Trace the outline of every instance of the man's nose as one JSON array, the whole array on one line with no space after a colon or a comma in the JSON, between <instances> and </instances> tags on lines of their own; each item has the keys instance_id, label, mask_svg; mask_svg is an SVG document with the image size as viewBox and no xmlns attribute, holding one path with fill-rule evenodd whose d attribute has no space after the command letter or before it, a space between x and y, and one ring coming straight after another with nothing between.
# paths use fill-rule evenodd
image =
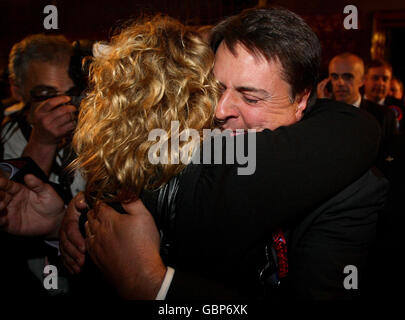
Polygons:
<instances>
[{"instance_id":1,"label":"man's nose","mask_svg":"<svg viewBox=\"0 0 405 320\"><path fill-rule=\"evenodd\" d=\"M231 92L233 91L228 90L225 90L222 95L219 101L218 102L216 110L215 115L216 118L221 121L225 121L229 118L233 118L237 117L236 106L236 99L235 94Z\"/></svg>"},{"instance_id":2,"label":"man's nose","mask_svg":"<svg viewBox=\"0 0 405 320\"><path fill-rule=\"evenodd\" d=\"M378 77L377 82L378 85L383 86L385 85L385 81L384 81L383 77Z\"/></svg>"}]
</instances>

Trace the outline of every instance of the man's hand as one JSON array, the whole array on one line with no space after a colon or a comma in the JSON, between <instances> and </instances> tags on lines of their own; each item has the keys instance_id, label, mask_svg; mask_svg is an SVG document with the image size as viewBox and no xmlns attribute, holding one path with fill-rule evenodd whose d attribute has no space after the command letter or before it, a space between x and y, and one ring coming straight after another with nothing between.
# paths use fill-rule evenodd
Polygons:
<instances>
[{"instance_id":1,"label":"man's hand","mask_svg":"<svg viewBox=\"0 0 405 320\"><path fill-rule=\"evenodd\" d=\"M43 182L33 175L26 175L24 179L26 186L10 180L4 177L0 177L0 229L14 235L35 236L43 236L48 238L52 238L56 237L65 211L64 202L50 185Z\"/></svg>"},{"instance_id":2,"label":"man's hand","mask_svg":"<svg viewBox=\"0 0 405 320\"><path fill-rule=\"evenodd\" d=\"M332 98L332 93L331 93L327 90L326 86L330 80L329 76L328 78L325 79L318 83L317 88L317 98L321 99L322 98Z\"/></svg>"},{"instance_id":3,"label":"man's hand","mask_svg":"<svg viewBox=\"0 0 405 320\"><path fill-rule=\"evenodd\" d=\"M59 96L49 99L40 104L34 111L32 119L33 130L32 132L31 139L40 144L47 145L58 145L62 138L70 134L74 129L76 125L76 118L75 113L77 109L72 105L61 105L70 101L70 97L66 96Z\"/></svg>"},{"instance_id":4,"label":"man's hand","mask_svg":"<svg viewBox=\"0 0 405 320\"><path fill-rule=\"evenodd\" d=\"M69 102L70 97L66 96L58 96L47 100L42 103L35 109L30 117L33 127L28 143L23 152L23 156L31 157L48 176L54 161L58 146L62 139L70 135L76 126L76 118L75 113L77 109L72 105L60 105Z\"/></svg>"},{"instance_id":5,"label":"man's hand","mask_svg":"<svg viewBox=\"0 0 405 320\"><path fill-rule=\"evenodd\" d=\"M81 214L81 211L87 208L83 193L79 193L70 202L65 215L63 219L60 231L60 248L63 262L66 267L72 274L80 272L85 260L85 241L79 229L79 218Z\"/></svg>"},{"instance_id":6,"label":"man's hand","mask_svg":"<svg viewBox=\"0 0 405 320\"><path fill-rule=\"evenodd\" d=\"M151 215L140 200L122 206L129 214L120 214L106 204L101 204L94 210L89 211L86 226L86 245L92 259L104 274L117 289L119 294L125 299L155 299L165 276L166 270L160 256L160 237L153 219Z\"/></svg>"}]
</instances>

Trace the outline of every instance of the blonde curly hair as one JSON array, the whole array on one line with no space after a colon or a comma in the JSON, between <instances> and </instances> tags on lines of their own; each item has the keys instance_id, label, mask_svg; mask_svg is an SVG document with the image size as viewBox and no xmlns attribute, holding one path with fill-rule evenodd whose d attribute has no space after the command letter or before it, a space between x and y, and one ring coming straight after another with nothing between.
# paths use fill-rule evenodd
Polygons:
<instances>
[{"instance_id":1,"label":"blonde curly hair","mask_svg":"<svg viewBox=\"0 0 405 320\"><path fill-rule=\"evenodd\" d=\"M169 17L157 16L148 20L134 23L112 38L105 53L93 59L90 66L90 89L80 108L78 123L73 140L73 146L78 156L73 164L73 168L80 169L87 182L85 194L89 202L94 205L97 200L109 202L118 201L128 201L138 196L143 189L152 190L160 187L183 170L186 164L151 164L148 158L148 151L155 142L147 140L151 129L163 129L168 133L169 145L175 132L171 133L171 121L179 121L179 133L191 128L198 129L202 138L202 130L213 126L214 110L218 97L218 88L212 72L214 60L214 54L196 32L184 26L179 22ZM179 150L187 145L188 141L179 141Z\"/></svg>"}]
</instances>

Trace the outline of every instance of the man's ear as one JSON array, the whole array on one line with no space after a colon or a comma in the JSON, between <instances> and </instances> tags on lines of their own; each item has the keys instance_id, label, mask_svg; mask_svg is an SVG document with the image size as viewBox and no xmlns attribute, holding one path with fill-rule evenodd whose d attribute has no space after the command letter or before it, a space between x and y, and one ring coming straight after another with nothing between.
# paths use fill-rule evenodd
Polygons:
<instances>
[{"instance_id":1,"label":"man's ear","mask_svg":"<svg viewBox=\"0 0 405 320\"><path fill-rule=\"evenodd\" d=\"M306 89L308 90L304 90L302 93L298 94L297 95L295 99L296 107L296 114L295 112L296 119L297 121L301 120L303 116L303 112L304 112L307 106L308 101L311 91L311 90Z\"/></svg>"},{"instance_id":2,"label":"man's ear","mask_svg":"<svg viewBox=\"0 0 405 320\"><path fill-rule=\"evenodd\" d=\"M16 84L15 81L10 79L10 90L13 98L19 101L23 101L23 96L21 87Z\"/></svg>"}]
</instances>

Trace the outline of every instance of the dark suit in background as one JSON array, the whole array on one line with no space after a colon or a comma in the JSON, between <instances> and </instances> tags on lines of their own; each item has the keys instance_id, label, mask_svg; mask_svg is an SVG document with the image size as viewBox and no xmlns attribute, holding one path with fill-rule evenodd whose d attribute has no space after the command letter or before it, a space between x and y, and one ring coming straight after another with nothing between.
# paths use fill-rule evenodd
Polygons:
<instances>
[{"instance_id":1,"label":"dark suit in background","mask_svg":"<svg viewBox=\"0 0 405 320\"><path fill-rule=\"evenodd\" d=\"M377 225L378 217L383 210L389 187L388 181L377 170L370 170L358 180L308 215L291 233L289 247L290 269L289 282L293 297L301 299L349 299L370 296L370 291L375 283L375 276L372 271L372 258L375 253ZM344 280L349 274L344 272L344 268L349 265L356 267L358 278L358 289L346 289L343 284Z\"/></svg>"},{"instance_id":2,"label":"dark suit in background","mask_svg":"<svg viewBox=\"0 0 405 320\"><path fill-rule=\"evenodd\" d=\"M405 107L402 101L391 96L387 96L384 102L385 107L386 106L393 111L394 111L397 121L397 129L402 136L405 132L405 122L404 113Z\"/></svg>"},{"instance_id":3,"label":"dark suit in background","mask_svg":"<svg viewBox=\"0 0 405 320\"><path fill-rule=\"evenodd\" d=\"M381 138L380 149L377 160L376 164L379 169L386 175L388 169L387 166L389 166L389 157L394 157L397 151L395 147L395 142L399 133L396 124L396 120L395 113L391 109L386 106L377 104L371 101L364 99L362 99L360 106L361 109L366 111L372 115L377 120L380 125L381 129Z\"/></svg>"}]
</instances>

